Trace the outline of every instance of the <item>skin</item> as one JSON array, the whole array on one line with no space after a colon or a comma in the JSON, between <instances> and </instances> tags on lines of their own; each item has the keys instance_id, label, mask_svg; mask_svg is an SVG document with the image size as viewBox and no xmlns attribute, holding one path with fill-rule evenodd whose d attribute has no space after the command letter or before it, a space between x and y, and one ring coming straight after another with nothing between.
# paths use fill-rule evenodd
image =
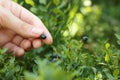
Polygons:
<instances>
[{"instance_id":1,"label":"skin","mask_svg":"<svg viewBox=\"0 0 120 80\"><path fill-rule=\"evenodd\" d=\"M43 43L47 44L51 44L52 43L52 39L51 35L48 30L47 30L45 26L39 18L38 18L26 9L10 0L0 0L0 48L7 48L9 53L10 52L12 51L14 56L19 57L23 56L26 50L34 48L36 48L40 47ZM39 37L39 36L44 33L47 37L45 40L41 40Z\"/></svg>"}]
</instances>

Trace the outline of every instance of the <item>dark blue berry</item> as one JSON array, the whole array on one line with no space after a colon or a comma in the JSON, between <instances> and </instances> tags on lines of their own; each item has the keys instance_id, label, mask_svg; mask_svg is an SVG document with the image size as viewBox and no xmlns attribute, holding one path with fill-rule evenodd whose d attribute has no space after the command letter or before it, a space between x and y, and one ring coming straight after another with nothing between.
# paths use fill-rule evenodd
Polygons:
<instances>
[{"instance_id":1,"label":"dark blue berry","mask_svg":"<svg viewBox=\"0 0 120 80\"><path fill-rule=\"evenodd\" d=\"M60 58L61 60L61 56L57 54L52 54L50 57L51 62L55 62L59 60Z\"/></svg>"},{"instance_id":2,"label":"dark blue berry","mask_svg":"<svg viewBox=\"0 0 120 80\"><path fill-rule=\"evenodd\" d=\"M40 38L45 39L46 39L46 35L44 34L43 33L40 37Z\"/></svg>"},{"instance_id":3,"label":"dark blue berry","mask_svg":"<svg viewBox=\"0 0 120 80\"><path fill-rule=\"evenodd\" d=\"M52 53L51 58L57 58L57 54L53 54Z\"/></svg>"},{"instance_id":4,"label":"dark blue berry","mask_svg":"<svg viewBox=\"0 0 120 80\"><path fill-rule=\"evenodd\" d=\"M88 37L87 36L83 36L82 39L83 42L87 42L88 41Z\"/></svg>"},{"instance_id":5,"label":"dark blue berry","mask_svg":"<svg viewBox=\"0 0 120 80\"><path fill-rule=\"evenodd\" d=\"M61 58L61 56L56 54L52 54L51 56L52 60L54 58Z\"/></svg>"}]
</instances>

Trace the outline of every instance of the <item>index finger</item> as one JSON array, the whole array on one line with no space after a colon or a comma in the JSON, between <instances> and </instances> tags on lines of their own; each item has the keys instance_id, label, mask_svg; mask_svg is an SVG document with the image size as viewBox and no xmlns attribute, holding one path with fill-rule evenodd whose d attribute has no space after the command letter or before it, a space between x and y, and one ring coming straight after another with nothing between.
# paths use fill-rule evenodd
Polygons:
<instances>
[{"instance_id":1,"label":"index finger","mask_svg":"<svg viewBox=\"0 0 120 80\"><path fill-rule=\"evenodd\" d=\"M12 12L12 14L13 14L19 18L20 19L27 23L28 23L34 26L39 27L43 30L44 34L47 36L45 40L42 41L47 44L51 44L52 43L52 39L51 35L45 26L40 19L33 14L29 11L23 7L14 2L10 0L1 0L3 1L2 6L3 6Z\"/></svg>"}]
</instances>

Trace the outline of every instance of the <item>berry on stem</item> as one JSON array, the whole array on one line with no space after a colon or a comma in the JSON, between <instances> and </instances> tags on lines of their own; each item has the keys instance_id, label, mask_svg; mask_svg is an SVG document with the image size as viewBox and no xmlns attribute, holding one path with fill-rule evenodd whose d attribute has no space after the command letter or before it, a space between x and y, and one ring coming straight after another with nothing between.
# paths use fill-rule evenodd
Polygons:
<instances>
[{"instance_id":1,"label":"berry on stem","mask_svg":"<svg viewBox=\"0 0 120 80\"><path fill-rule=\"evenodd\" d=\"M87 36L83 36L82 39L83 42L87 42L88 41L88 37Z\"/></svg>"}]
</instances>

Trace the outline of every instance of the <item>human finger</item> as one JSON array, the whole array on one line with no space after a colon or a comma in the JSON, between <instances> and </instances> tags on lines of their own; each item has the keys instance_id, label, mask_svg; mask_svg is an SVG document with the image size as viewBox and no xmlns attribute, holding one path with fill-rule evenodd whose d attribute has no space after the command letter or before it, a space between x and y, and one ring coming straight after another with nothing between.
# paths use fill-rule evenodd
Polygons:
<instances>
[{"instance_id":1,"label":"human finger","mask_svg":"<svg viewBox=\"0 0 120 80\"><path fill-rule=\"evenodd\" d=\"M6 44L2 47L4 48L7 48L8 50L8 52L14 52L11 54L17 57L20 57L24 55L24 49L19 47L16 45L10 42Z\"/></svg>"},{"instance_id":2,"label":"human finger","mask_svg":"<svg viewBox=\"0 0 120 80\"><path fill-rule=\"evenodd\" d=\"M33 48L39 48L42 44L41 40L40 39L36 39L32 41Z\"/></svg>"},{"instance_id":3,"label":"human finger","mask_svg":"<svg viewBox=\"0 0 120 80\"><path fill-rule=\"evenodd\" d=\"M24 37L32 37L33 38L34 37L35 38L40 36L43 32L43 30L41 28L33 26L21 20L15 16L8 10L3 7L0 6L0 24L1 24L3 28L7 28L11 30Z\"/></svg>"},{"instance_id":4,"label":"human finger","mask_svg":"<svg viewBox=\"0 0 120 80\"><path fill-rule=\"evenodd\" d=\"M18 35L17 35L12 39L12 43L17 44L15 45L19 45L23 40L23 37L22 37Z\"/></svg>"},{"instance_id":5,"label":"human finger","mask_svg":"<svg viewBox=\"0 0 120 80\"><path fill-rule=\"evenodd\" d=\"M20 43L20 47L21 47L26 50L32 47L31 43L32 42L26 39L25 39Z\"/></svg>"}]
</instances>

